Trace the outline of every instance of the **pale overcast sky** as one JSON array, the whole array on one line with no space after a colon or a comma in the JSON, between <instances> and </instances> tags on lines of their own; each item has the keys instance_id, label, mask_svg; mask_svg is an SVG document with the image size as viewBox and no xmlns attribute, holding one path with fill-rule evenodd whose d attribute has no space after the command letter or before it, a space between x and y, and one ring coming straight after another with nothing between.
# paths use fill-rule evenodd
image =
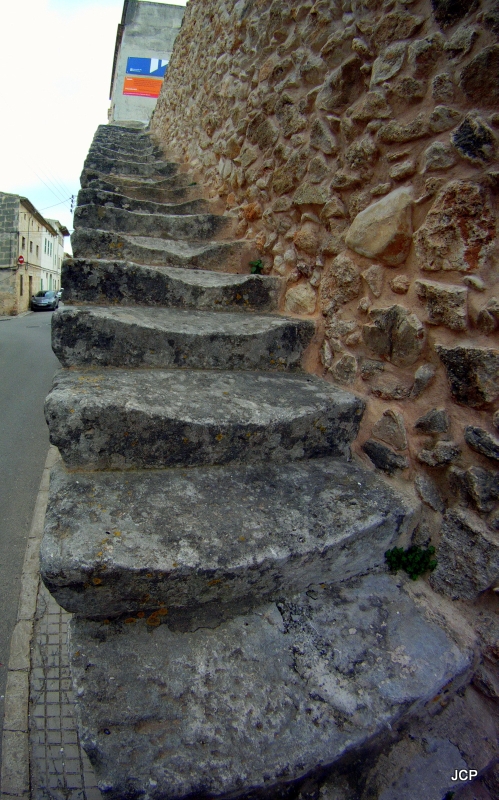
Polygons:
<instances>
[{"instance_id":1,"label":"pale overcast sky","mask_svg":"<svg viewBox=\"0 0 499 800\"><path fill-rule=\"evenodd\" d=\"M81 169L97 125L107 122L111 74L117 26L121 20L123 0L17 0L5 4L0 37L0 70L3 75L0 92L3 106L0 157L0 191L26 196L44 216L58 219L72 230L69 197L78 193ZM168 0L169 4L185 6L187 0Z\"/></svg>"}]
</instances>

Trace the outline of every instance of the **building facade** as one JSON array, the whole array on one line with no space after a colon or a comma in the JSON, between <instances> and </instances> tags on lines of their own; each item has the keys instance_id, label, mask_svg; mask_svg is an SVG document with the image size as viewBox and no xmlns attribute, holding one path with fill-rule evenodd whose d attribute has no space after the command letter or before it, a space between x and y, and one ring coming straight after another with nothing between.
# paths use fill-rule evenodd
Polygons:
<instances>
[{"instance_id":1,"label":"building facade","mask_svg":"<svg viewBox=\"0 0 499 800\"><path fill-rule=\"evenodd\" d=\"M44 218L26 197L0 192L0 315L15 315L29 309L31 296L41 290L47 289L58 290L61 286L61 269L64 252L64 238L69 235L69 230L58 221Z\"/></svg>"},{"instance_id":2,"label":"building facade","mask_svg":"<svg viewBox=\"0 0 499 800\"><path fill-rule=\"evenodd\" d=\"M133 122L148 123L156 104L175 40L182 23L185 7L158 2L146 2L142 0L125 0L123 10L121 23L118 27L111 83L110 98L109 121L113 123Z\"/></svg>"}]
</instances>

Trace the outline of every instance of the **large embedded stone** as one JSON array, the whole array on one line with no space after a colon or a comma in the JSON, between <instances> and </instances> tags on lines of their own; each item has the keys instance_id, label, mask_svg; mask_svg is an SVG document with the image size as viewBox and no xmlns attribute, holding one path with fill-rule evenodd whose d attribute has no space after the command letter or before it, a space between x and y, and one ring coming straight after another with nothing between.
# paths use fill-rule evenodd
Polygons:
<instances>
[{"instance_id":1,"label":"large embedded stone","mask_svg":"<svg viewBox=\"0 0 499 800\"><path fill-rule=\"evenodd\" d=\"M459 457L461 453L461 449L455 442L440 440L435 443L431 449L423 449L416 455L419 461L431 467L441 467L449 464L453 464Z\"/></svg>"},{"instance_id":2,"label":"large embedded stone","mask_svg":"<svg viewBox=\"0 0 499 800\"><path fill-rule=\"evenodd\" d=\"M411 718L449 682L470 670L471 654L463 645L458 646L388 575L371 575L344 584L341 588L322 588L256 608L255 613L239 616L212 629L203 628L187 633L173 631L165 623L151 629L144 620L132 624L114 623L107 625L75 618L70 632L70 651L82 742L94 765L98 782L110 800L137 799L153 792L157 800L179 800L194 796L228 797L250 786L255 794L276 793L310 773L317 765L328 767L348 754L361 756L394 723Z\"/></svg>"},{"instance_id":3,"label":"large embedded stone","mask_svg":"<svg viewBox=\"0 0 499 800\"><path fill-rule=\"evenodd\" d=\"M340 253L328 267L324 271L320 287L320 294L323 308L328 311L333 311L350 300L359 296L361 285L360 276L358 267L346 253Z\"/></svg>"},{"instance_id":4,"label":"large embedded stone","mask_svg":"<svg viewBox=\"0 0 499 800\"><path fill-rule=\"evenodd\" d=\"M442 534L437 554L437 567L430 577L430 583L434 589L450 596L454 599L475 600L484 591L492 586L496 586L499 579L499 537L497 533L492 532L478 516L470 511L462 509L453 509L448 511L442 525Z\"/></svg>"},{"instance_id":5,"label":"large embedded stone","mask_svg":"<svg viewBox=\"0 0 499 800\"><path fill-rule=\"evenodd\" d=\"M438 141L432 143L424 152L423 157L424 171L446 170L455 165L457 158L454 151L449 145Z\"/></svg>"},{"instance_id":6,"label":"large embedded stone","mask_svg":"<svg viewBox=\"0 0 499 800\"><path fill-rule=\"evenodd\" d=\"M425 304L429 323L435 325L443 325L452 330L467 330L467 301L468 291L466 287L429 281L418 280L415 285L418 296Z\"/></svg>"},{"instance_id":7,"label":"large embedded stone","mask_svg":"<svg viewBox=\"0 0 499 800\"><path fill-rule=\"evenodd\" d=\"M403 415L392 409L387 409L379 420L374 425L372 429L373 435L377 438L393 447L397 450L405 450L408 445L405 425Z\"/></svg>"},{"instance_id":8,"label":"large embedded stone","mask_svg":"<svg viewBox=\"0 0 499 800\"><path fill-rule=\"evenodd\" d=\"M129 306L167 306L173 308L190 308L210 310L223 309L247 311L272 311L276 309L281 285L281 278L262 275L242 275L202 270L194 270L171 267L147 267L130 262L70 258L63 261L62 276L65 303L119 304Z\"/></svg>"},{"instance_id":9,"label":"large embedded stone","mask_svg":"<svg viewBox=\"0 0 499 800\"><path fill-rule=\"evenodd\" d=\"M95 474L67 473L61 465L52 472L49 504L41 553L41 571L45 584L66 610L93 618L156 613L166 607L169 625L211 624L287 594L307 589L312 583L339 583L353 576L383 569L385 551L409 525L415 509L371 471L335 459L315 459L299 464L209 468L121 474L117 472Z\"/></svg>"},{"instance_id":10,"label":"large embedded stone","mask_svg":"<svg viewBox=\"0 0 499 800\"><path fill-rule=\"evenodd\" d=\"M439 409L433 408L424 415L415 421L414 428L419 431L426 434L443 433L447 432L450 427L450 419L446 409Z\"/></svg>"},{"instance_id":11,"label":"large embedded stone","mask_svg":"<svg viewBox=\"0 0 499 800\"><path fill-rule=\"evenodd\" d=\"M388 308L380 309L371 309L369 313L372 324L364 325L362 333L364 341L371 350L381 356L385 357L397 366L411 366L419 357L425 344L425 332L424 327L417 317L402 306L395 305Z\"/></svg>"},{"instance_id":12,"label":"large embedded stone","mask_svg":"<svg viewBox=\"0 0 499 800\"><path fill-rule=\"evenodd\" d=\"M407 458L397 454L390 448L374 440L370 439L362 444L362 449L368 456L375 466L387 473L391 475L397 470L403 470L409 467L409 462Z\"/></svg>"},{"instance_id":13,"label":"large embedded stone","mask_svg":"<svg viewBox=\"0 0 499 800\"><path fill-rule=\"evenodd\" d=\"M475 426L466 426L464 434L464 438L469 447L488 458L495 460L499 460L499 440L483 428Z\"/></svg>"},{"instance_id":14,"label":"large embedded stone","mask_svg":"<svg viewBox=\"0 0 499 800\"><path fill-rule=\"evenodd\" d=\"M412 210L413 194L411 188L403 187L393 191L367 208L356 216L346 235L346 244L353 250L361 255L371 258L379 258L391 267L401 264L407 257L411 243L412 231Z\"/></svg>"},{"instance_id":15,"label":"large embedded stone","mask_svg":"<svg viewBox=\"0 0 499 800\"><path fill-rule=\"evenodd\" d=\"M434 17L437 23L444 29L455 24L478 7L480 0L432 0L432 5Z\"/></svg>"},{"instance_id":16,"label":"large embedded stone","mask_svg":"<svg viewBox=\"0 0 499 800\"><path fill-rule=\"evenodd\" d=\"M318 95L316 104L319 109L329 112L338 113L338 110L345 107L355 101L362 93L364 86L364 77L361 71L362 63L362 59L356 54L354 54L349 58L328 76L324 85Z\"/></svg>"},{"instance_id":17,"label":"large embedded stone","mask_svg":"<svg viewBox=\"0 0 499 800\"><path fill-rule=\"evenodd\" d=\"M302 352L313 336L314 324L305 320L293 320L279 316L207 311L151 308L86 306L64 306L54 316L52 324L52 348L64 367L95 366L209 369L292 370L299 369Z\"/></svg>"},{"instance_id":18,"label":"large embedded stone","mask_svg":"<svg viewBox=\"0 0 499 800\"><path fill-rule=\"evenodd\" d=\"M374 61L371 76L370 88L385 82L396 75L401 69L404 62L407 44L400 42L388 46ZM384 97L382 95L381 106L386 109Z\"/></svg>"},{"instance_id":19,"label":"large embedded stone","mask_svg":"<svg viewBox=\"0 0 499 800\"><path fill-rule=\"evenodd\" d=\"M427 271L454 270L461 272L474 272L487 265L489 256L495 237L495 222L485 190L478 184L469 181L457 180L449 183L438 195L423 224L414 235L416 252L422 269Z\"/></svg>"},{"instance_id":20,"label":"large embedded stone","mask_svg":"<svg viewBox=\"0 0 499 800\"><path fill-rule=\"evenodd\" d=\"M396 40L403 40L411 38L416 31L422 26L425 18L415 16L403 11L394 11L382 15L380 20L374 28L373 35L373 40L379 45L383 45Z\"/></svg>"},{"instance_id":21,"label":"large embedded stone","mask_svg":"<svg viewBox=\"0 0 499 800\"><path fill-rule=\"evenodd\" d=\"M328 155L336 154L338 148L335 138L324 122L320 119L315 119L311 127L310 136L310 143L312 147Z\"/></svg>"},{"instance_id":22,"label":"large embedded stone","mask_svg":"<svg viewBox=\"0 0 499 800\"><path fill-rule=\"evenodd\" d=\"M443 51L444 45L444 39L441 33L433 33L421 39L413 41L409 46L408 57L415 78L427 77L431 72L438 61Z\"/></svg>"},{"instance_id":23,"label":"large embedded stone","mask_svg":"<svg viewBox=\"0 0 499 800\"><path fill-rule=\"evenodd\" d=\"M364 408L363 401L315 377L267 373L146 369L138 370L107 369L63 370L56 374L53 388L46 401L45 410L52 443L58 446L67 467L77 469L145 469L213 464L293 460L330 455L346 455L357 431Z\"/></svg>"},{"instance_id":24,"label":"large embedded stone","mask_svg":"<svg viewBox=\"0 0 499 800\"><path fill-rule=\"evenodd\" d=\"M452 143L461 156L467 160L479 165L485 162L490 162L494 157L497 146L496 140L491 130L480 118L473 114L469 114L452 134L451 139Z\"/></svg>"},{"instance_id":25,"label":"large embedded stone","mask_svg":"<svg viewBox=\"0 0 499 800\"><path fill-rule=\"evenodd\" d=\"M496 108L499 100L499 45L495 44L481 50L462 70L460 78L460 84L463 91L473 103Z\"/></svg>"},{"instance_id":26,"label":"large embedded stone","mask_svg":"<svg viewBox=\"0 0 499 800\"><path fill-rule=\"evenodd\" d=\"M421 500L435 511L442 513L445 511L445 504L436 484L431 478L423 474L418 474L415 479L415 487Z\"/></svg>"},{"instance_id":27,"label":"large embedded stone","mask_svg":"<svg viewBox=\"0 0 499 800\"><path fill-rule=\"evenodd\" d=\"M388 144L393 143L403 143L415 140L427 136L429 132L429 124L423 112L406 124L393 120L380 128L379 135L380 140Z\"/></svg>"},{"instance_id":28,"label":"large embedded stone","mask_svg":"<svg viewBox=\"0 0 499 800\"><path fill-rule=\"evenodd\" d=\"M308 282L303 282L291 288L287 291L285 298L285 309L288 313L297 314L304 314L309 315L314 313L317 300L317 295L315 291Z\"/></svg>"},{"instance_id":29,"label":"large embedded stone","mask_svg":"<svg viewBox=\"0 0 499 800\"><path fill-rule=\"evenodd\" d=\"M296 191L293 198L293 203L296 205L304 205L308 204L321 205L325 204L330 198L330 192L328 188L324 186L319 186L312 183L302 182Z\"/></svg>"},{"instance_id":30,"label":"large embedded stone","mask_svg":"<svg viewBox=\"0 0 499 800\"><path fill-rule=\"evenodd\" d=\"M446 369L451 392L455 401L461 404L475 408L481 408L494 401L499 395L499 351L491 348L484 348L465 345L450 347L436 344L436 350Z\"/></svg>"},{"instance_id":31,"label":"large embedded stone","mask_svg":"<svg viewBox=\"0 0 499 800\"><path fill-rule=\"evenodd\" d=\"M474 466L462 473L462 482L467 494L479 512L483 513L487 513L493 510L495 503L499 498L499 471L488 470Z\"/></svg>"}]
</instances>

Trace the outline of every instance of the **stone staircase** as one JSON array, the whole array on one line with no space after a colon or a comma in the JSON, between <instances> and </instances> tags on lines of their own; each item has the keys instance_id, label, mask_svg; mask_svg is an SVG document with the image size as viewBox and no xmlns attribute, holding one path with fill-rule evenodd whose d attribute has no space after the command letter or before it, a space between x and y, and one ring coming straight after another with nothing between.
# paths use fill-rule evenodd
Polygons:
<instances>
[{"instance_id":1,"label":"stone staircase","mask_svg":"<svg viewBox=\"0 0 499 800\"><path fill-rule=\"evenodd\" d=\"M301 359L314 334L313 322L277 314L281 279L248 274L249 244L231 240L232 220L215 214L192 180L158 151L145 132L112 126L99 127L83 170L73 238L74 257L64 264L64 306L53 317L53 348L63 366L45 403L52 444L59 446L64 464L53 471L41 560L42 578L59 603L73 614L70 648L82 741L96 771L102 793L112 800L226 797L285 797L307 776L324 774L348 755L358 757L379 745L394 726L418 714L444 688L465 682L472 663L471 649L415 602L405 582L386 574L383 552L413 525L414 507L375 474L348 460L364 408L360 399L300 370Z\"/></svg>"}]
</instances>

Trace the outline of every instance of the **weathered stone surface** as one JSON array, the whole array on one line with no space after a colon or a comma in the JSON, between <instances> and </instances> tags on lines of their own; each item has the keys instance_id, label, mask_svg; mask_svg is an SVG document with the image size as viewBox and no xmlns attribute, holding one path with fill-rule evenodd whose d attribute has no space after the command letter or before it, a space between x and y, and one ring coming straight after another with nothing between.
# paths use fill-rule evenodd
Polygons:
<instances>
[{"instance_id":1,"label":"weathered stone surface","mask_svg":"<svg viewBox=\"0 0 499 800\"><path fill-rule=\"evenodd\" d=\"M345 153L345 159L349 167L353 170L362 170L374 164L379 157L379 150L374 140L370 136L366 136L353 142L347 149Z\"/></svg>"},{"instance_id":2,"label":"weathered stone surface","mask_svg":"<svg viewBox=\"0 0 499 800\"><path fill-rule=\"evenodd\" d=\"M302 130L306 127L306 119L296 108L292 99L289 94L282 94L279 98L276 104L275 111L283 136L288 138Z\"/></svg>"},{"instance_id":3,"label":"weathered stone surface","mask_svg":"<svg viewBox=\"0 0 499 800\"><path fill-rule=\"evenodd\" d=\"M397 81L392 88L393 93L402 101L405 103L418 103L425 97L427 89L426 81L422 80L418 80L410 76L404 76Z\"/></svg>"},{"instance_id":4,"label":"weathered stone surface","mask_svg":"<svg viewBox=\"0 0 499 800\"><path fill-rule=\"evenodd\" d=\"M412 15L405 11L396 11L382 15L381 19L376 25L373 32L374 38L377 44L383 45L390 42L410 38L423 24L423 18Z\"/></svg>"},{"instance_id":5,"label":"weathered stone surface","mask_svg":"<svg viewBox=\"0 0 499 800\"><path fill-rule=\"evenodd\" d=\"M311 127L310 136L310 142L311 146L328 155L331 155L337 152L338 148L335 138L327 126L321 119L315 119Z\"/></svg>"},{"instance_id":6,"label":"weathered stone surface","mask_svg":"<svg viewBox=\"0 0 499 800\"><path fill-rule=\"evenodd\" d=\"M439 467L454 463L459 457L461 453L461 449L456 443L448 441L437 441L431 449L424 449L419 452L417 457L420 462L432 467Z\"/></svg>"},{"instance_id":7,"label":"weathered stone surface","mask_svg":"<svg viewBox=\"0 0 499 800\"><path fill-rule=\"evenodd\" d=\"M365 403L353 396L315 378L267 373L172 370L107 370L63 371L57 373L52 391L46 400L45 411L52 442L58 446L68 468L101 469L129 469L239 462L273 461L345 454L360 422Z\"/></svg>"},{"instance_id":8,"label":"weathered stone surface","mask_svg":"<svg viewBox=\"0 0 499 800\"><path fill-rule=\"evenodd\" d=\"M477 510L482 513L488 513L494 509L495 503L499 498L499 471L485 470L481 467L474 466L469 468L463 474L463 484L468 495Z\"/></svg>"},{"instance_id":9,"label":"weathered stone surface","mask_svg":"<svg viewBox=\"0 0 499 800\"><path fill-rule=\"evenodd\" d=\"M429 129L428 122L424 114L422 113L405 125L394 120L381 127L379 133L380 140L388 144L393 143L402 143L412 141L427 136Z\"/></svg>"},{"instance_id":10,"label":"weathered stone surface","mask_svg":"<svg viewBox=\"0 0 499 800\"><path fill-rule=\"evenodd\" d=\"M450 182L438 195L423 224L414 235L416 252L422 269L427 271L454 270L461 272L475 272L486 265L495 235L495 224L486 193L480 185L468 181L456 180Z\"/></svg>"},{"instance_id":11,"label":"weathered stone surface","mask_svg":"<svg viewBox=\"0 0 499 800\"><path fill-rule=\"evenodd\" d=\"M424 415L416 420L414 427L417 430L427 434L442 433L446 433L450 427L450 419L448 413L445 409L439 409L433 408Z\"/></svg>"},{"instance_id":12,"label":"weathered stone surface","mask_svg":"<svg viewBox=\"0 0 499 800\"><path fill-rule=\"evenodd\" d=\"M249 124L246 135L248 139L254 144L258 145L263 152L275 144L279 136L279 130L264 114L260 114Z\"/></svg>"},{"instance_id":13,"label":"weathered stone surface","mask_svg":"<svg viewBox=\"0 0 499 800\"><path fill-rule=\"evenodd\" d=\"M80 189L77 198L77 206L96 205L122 209L127 211L148 214L157 214L161 215L170 214L177 215L206 213L209 209L209 204L206 200L198 199L176 204L159 203L142 199L138 199L114 192L100 190L96 188Z\"/></svg>"},{"instance_id":14,"label":"weathered stone surface","mask_svg":"<svg viewBox=\"0 0 499 800\"><path fill-rule=\"evenodd\" d=\"M489 299L485 306L480 310L477 316L476 321L477 328L487 334L492 334L499 326L499 299L494 297Z\"/></svg>"},{"instance_id":15,"label":"weathered stone surface","mask_svg":"<svg viewBox=\"0 0 499 800\"><path fill-rule=\"evenodd\" d=\"M424 171L445 170L454 166L457 160L454 150L448 145L441 142L433 142L424 152L423 157Z\"/></svg>"},{"instance_id":16,"label":"weathered stone surface","mask_svg":"<svg viewBox=\"0 0 499 800\"><path fill-rule=\"evenodd\" d=\"M431 364L422 364L416 371L414 379L414 382L411 393L411 397L416 398L420 396L423 392L431 383L434 380L436 372L435 367Z\"/></svg>"},{"instance_id":17,"label":"weathered stone surface","mask_svg":"<svg viewBox=\"0 0 499 800\"><path fill-rule=\"evenodd\" d=\"M499 460L499 440L487 431L482 428L475 426L466 426L464 433L464 438L469 447L481 454L493 460Z\"/></svg>"},{"instance_id":18,"label":"weathered stone surface","mask_svg":"<svg viewBox=\"0 0 499 800\"><path fill-rule=\"evenodd\" d=\"M285 194L291 191L301 181L305 174L308 164L307 154L303 151L298 151L293 153L285 164L277 168L274 172L272 185L275 193L279 195Z\"/></svg>"},{"instance_id":19,"label":"weathered stone surface","mask_svg":"<svg viewBox=\"0 0 499 800\"><path fill-rule=\"evenodd\" d=\"M296 191L293 198L293 203L296 205L304 205L309 204L324 205L330 198L330 193L328 188L324 186L319 186L314 184L302 182Z\"/></svg>"},{"instance_id":20,"label":"weathered stone surface","mask_svg":"<svg viewBox=\"0 0 499 800\"><path fill-rule=\"evenodd\" d=\"M454 24L462 19L469 13L475 10L479 4L479 0L432 0L432 5L434 17L437 23L444 29Z\"/></svg>"},{"instance_id":21,"label":"weathered stone surface","mask_svg":"<svg viewBox=\"0 0 499 800\"><path fill-rule=\"evenodd\" d=\"M167 177L176 173L178 169L178 164L165 162L143 163L139 161L125 159L107 158L103 156L93 155L89 154L84 163L84 171L95 171L101 174L107 174L153 178Z\"/></svg>"},{"instance_id":22,"label":"weathered stone surface","mask_svg":"<svg viewBox=\"0 0 499 800\"><path fill-rule=\"evenodd\" d=\"M475 408L481 408L495 400L499 395L499 351L491 348L483 348L466 345L451 347L436 345L436 350L446 369L451 392L455 401L461 404Z\"/></svg>"},{"instance_id":23,"label":"weathered stone surface","mask_svg":"<svg viewBox=\"0 0 499 800\"><path fill-rule=\"evenodd\" d=\"M396 275L390 282L390 287L394 293L399 294L405 294L409 291L410 282L407 276L403 275Z\"/></svg>"},{"instance_id":24,"label":"weathered stone surface","mask_svg":"<svg viewBox=\"0 0 499 800\"><path fill-rule=\"evenodd\" d=\"M418 280L415 285L418 296L425 304L429 323L435 325L443 325L452 330L467 330L467 300L468 290L463 286Z\"/></svg>"},{"instance_id":25,"label":"weathered stone surface","mask_svg":"<svg viewBox=\"0 0 499 800\"><path fill-rule=\"evenodd\" d=\"M297 314L313 314L315 310L317 299L317 295L315 291L308 282L303 282L287 290L285 298L285 309L288 313Z\"/></svg>"},{"instance_id":26,"label":"weathered stone surface","mask_svg":"<svg viewBox=\"0 0 499 800\"><path fill-rule=\"evenodd\" d=\"M352 120L360 122L367 122L374 119L389 119L392 115L392 110L384 94L380 89L375 91L371 91L365 94L358 103L353 106L351 116Z\"/></svg>"},{"instance_id":27,"label":"weathered stone surface","mask_svg":"<svg viewBox=\"0 0 499 800\"><path fill-rule=\"evenodd\" d=\"M384 274L383 266L378 265L373 265L361 273L362 276L375 298L380 297L383 288Z\"/></svg>"},{"instance_id":28,"label":"weathered stone surface","mask_svg":"<svg viewBox=\"0 0 499 800\"><path fill-rule=\"evenodd\" d=\"M52 325L52 348L64 367L95 366L209 369L236 369L291 370L299 368L301 354L313 335L314 325L306 320L292 320L277 316L247 315L206 311L148 308L123 308L91 306L66 306L57 312Z\"/></svg>"},{"instance_id":29,"label":"weathered stone surface","mask_svg":"<svg viewBox=\"0 0 499 800\"><path fill-rule=\"evenodd\" d=\"M478 596L492 585L496 585L499 578L499 536L487 528L480 518L470 511L461 509L452 509L447 512L442 525L442 534L437 555L437 567L430 577L430 583L434 589L450 596L454 599L476 600Z\"/></svg>"},{"instance_id":30,"label":"weathered stone surface","mask_svg":"<svg viewBox=\"0 0 499 800\"><path fill-rule=\"evenodd\" d=\"M324 270L323 277L320 286L320 296L323 308L328 311L333 311L338 309L342 305L350 300L359 296L361 286L360 275L358 267L346 253L342 253L337 256L329 267Z\"/></svg>"},{"instance_id":31,"label":"weathered stone surface","mask_svg":"<svg viewBox=\"0 0 499 800\"><path fill-rule=\"evenodd\" d=\"M377 438L393 447L397 450L405 450L408 445L405 425L403 415L398 412L391 409L387 409L379 420L373 426L372 431L373 435Z\"/></svg>"},{"instance_id":32,"label":"weathered stone surface","mask_svg":"<svg viewBox=\"0 0 499 800\"><path fill-rule=\"evenodd\" d=\"M480 164L491 161L495 154L497 147L497 142L491 130L479 117L474 114L468 114L464 120L454 132L451 137L452 143L462 157L474 163Z\"/></svg>"},{"instance_id":33,"label":"weathered stone surface","mask_svg":"<svg viewBox=\"0 0 499 800\"><path fill-rule=\"evenodd\" d=\"M341 109L355 101L360 95L363 89L364 81L363 73L361 71L362 61L357 54L354 54L349 58L329 75L317 98L317 107L321 110L336 113Z\"/></svg>"},{"instance_id":34,"label":"weathered stone surface","mask_svg":"<svg viewBox=\"0 0 499 800\"><path fill-rule=\"evenodd\" d=\"M354 220L347 233L345 241L350 248L359 254L372 258L379 258L385 263L391 266L401 264L407 257L411 243L412 229L412 210L413 194L410 188L403 187L390 193L359 213Z\"/></svg>"},{"instance_id":35,"label":"weathered stone surface","mask_svg":"<svg viewBox=\"0 0 499 800\"><path fill-rule=\"evenodd\" d=\"M345 354L334 365L330 370L333 380L342 384L348 385L354 382L357 372L357 361L355 357L351 355Z\"/></svg>"},{"instance_id":36,"label":"weathered stone surface","mask_svg":"<svg viewBox=\"0 0 499 800\"><path fill-rule=\"evenodd\" d=\"M460 60L470 52L479 36L479 32L478 29L467 25L464 25L456 30L449 40L445 45L445 49L452 59L456 60Z\"/></svg>"},{"instance_id":37,"label":"weathered stone surface","mask_svg":"<svg viewBox=\"0 0 499 800\"><path fill-rule=\"evenodd\" d=\"M391 475L397 470L402 470L408 468L409 462L407 458L397 454L387 446L370 439L363 443L362 448L376 467Z\"/></svg>"},{"instance_id":38,"label":"weathered stone surface","mask_svg":"<svg viewBox=\"0 0 499 800\"><path fill-rule=\"evenodd\" d=\"M247 310L271 311L276 309L281 283L279 278L260 275L238 275L197 270L186 270L179 268L154 268L123 261L88 260L82 259L66 259L63 264L61 281L64 287L64 303L85 303L162 306L181 308Z\"/></svg>"},{"instance_id":39,"label":"weathered stone surface","mask_svg":"<svg viewBox=\"0 0 499 800\"><path fill-rule=\"evenodd\" d=\"M166 607L169 624L185 625L217 622L287 593L306 590L310 584L333 583L383 567L385 549L393 544L414 510L370 471L332 459L315 459L306 463L261 467L238 467L154 472L144 476L134 473L71 474L61 466L52 472L49 507L41 555L42 573L45 583L63 607L75 613L100 619L140 612L150 614Z\"/></svg>"},{"instance_id":40,"label":"weathered stone surface","mask_svg":"<svg viewBox=\"0 0 499 800\"><path fill-rule=\"evenodd\" d=\"M449 130L455 127L462 118L462 114L456 110L444 105L438 105L432 112L429 119L429 126L432 133L439 133Z\"/></svg>"},{"instance_id":41,"label":"weathered stone surface","mask_svg":"<svg viewBox=\"0 0 499 800\"><path fill-rule=\"evenodd\" d=\"M224 232L229 234L234 222L221 216L209 215L185 215L138 213L122 209L92 205L86 205L75 208L74 223L75 230L81 228L132 234L138 236L151 237L178 240L200 241L216 237Z\"/></svg>"},{"instance_id":42,"label":"weathered stone surface","mask_svg":"<svg viewBox=\"0 0 499 800\"><path fill-rule=\"evenodd\" d=\"M80 228L73 233L72 238L73 255L77 259L95 259L113 260L117 258L149 266L181 267L195 269L218 270L222 262L229 273L246 271L251 257L247 243L243 241L222 241L194 244L187 241L128 235L111 232Z\"/></svg>"},{"instance_id":43,"label":"weathered stone surface","mask_svg":"<svg viewBox=\"0 0 499 800\"><path fill-rule=\"evenodd\" d=\"M369 348L380 356L384 356L397 366L410 366L418 359L422 351L425 340L424 326L414 314L409 314L406 308L395 305L388 308L370 310L369 315L374 324L364 325L362 333L364 341Z\"/></svg>"},{"instance_id":44,"label":"weathered stone surface","mask_svg":"<svg viewBox=\"0 0 499 800\"><path fill-rule=\"evenodd\" d=\"M443 51L444 41L442 34L434 33L420 39L413 41L409 46L408 52L409 62L413 70L414 77L418 78L423 77L427 77L438 61Z\"/></svg>"},{"instance_id":45,"label":"weathered stone surface","mask_svg":"<svg viewBox=\"0 0 499 800\"><path fill-rule=\"evenodd\" d=\"M480 51L462 70L460 78L460 84L463 91L472 102L495 108L499 100L499 45L492 45Z\"/></svg>"},{"instance_id":46,"label":"weathered stone surface","mask_svg":"<svg viewBox=\"0 0 499 800\"><path fill-rule=\"evenodd\" d=\"M415 479L415 486L419 496L423 501L435 511L442 513L445 511L445 504L436 484L431 478L423 474L418 474Z\"/></svg>"},{"instance_id":47,"label":"weathered stone surface","mask_svg":"<svg viewBox=\"0 0 499 800\"><path fill-rule=\"evenodd\" d=\"M417 170L417 166L415 161L410 159L399 163L393 166L389 171L389 176L394 180L405 180L411 177L415 174Z\"/></svg>"},{"instance_id":48,"label":"weathered stone surface","mask_svg":"<svg viewBox=\"0 0 499 800\"><path fill-rule=\"evenodd\" d=\"M404 62L406 50L406 44L402 42L398 42L387 47L381 55L375 60L373 65L370 84L371 88L388 80L396 75L401 69Z\"/></svg>"},{"instance_id":49,"label":"weathered stone surface","mask_svg":"<svg viewBox=\"0 0 499 800\"><path fill-rule=\"evenodd\" d=\"M446 73L440 73L435 76L432 81L432 97L438 102L445 103L453 100L455 95L455 88L451 77Z\"/></svg>"},{"instance_id":50,"label":"weathered stone surface","mask_svg":"<svg viewBox=\"0 0 499 800\"><path fill-rule=\"evenodd\" d=\"M395 583L389 575L373 575L345 584L339 591L326 588L273 605L261 606L257 613L234 619L212 630L202 628L187 635L170 630L164 623L151 632L143 621L132 625L74 622L71 629L70 650L84 746L96 765L98 780L112 800L145 796L153 780L155 796L173 800L193 794L226 795L239 791L242 781L256 790L276 788L309 773L319 763L327 767L341 757L347 747L353 754L369 743L404 711L408 716L437 694L448 681L468 669L471 654L456 646ZM115 697L127 697L127 703L116 704ZM132 751L138 755L133 763L129 757Z\"/></svg>"}]
</instances>

